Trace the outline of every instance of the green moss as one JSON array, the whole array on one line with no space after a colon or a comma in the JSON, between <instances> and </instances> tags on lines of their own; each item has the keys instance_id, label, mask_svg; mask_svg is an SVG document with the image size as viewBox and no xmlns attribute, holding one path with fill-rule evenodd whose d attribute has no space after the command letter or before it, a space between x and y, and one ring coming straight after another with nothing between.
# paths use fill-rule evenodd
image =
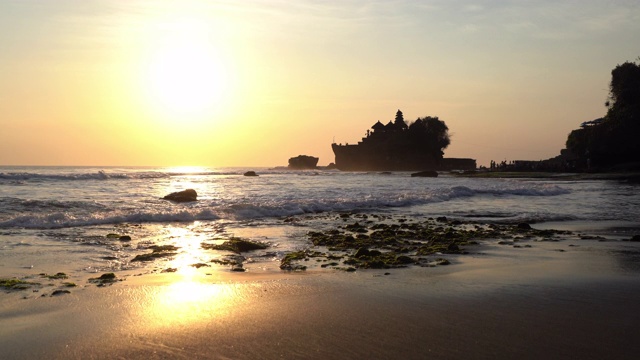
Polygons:
<instances>
[{"instance_id":1,"label":"green moss","mask_svg":"<svg viewBox=\"0 0 640 360\"><path fill-rule=\"evenodd\" d=\"M29 282L15 278L0 278L0 287L10 290L24 290L29 288L32 286L36 285L40 285L39 283L31 282Z\"/></svg>"},{"instance_id":2,"label":"green moss","mask_svg":"<svg viewBox=\"0 0 640 360\"><path fill-rule=\"evenodd\" d=\"M307 267L303 265L296 264L295 261L305 260L309 260L309 254L304 251L298 251L296 252L292 252L285 255L281 261L280 268L281 270L294 271L303 271L307 269ZM314 256L320 256L315 252L311 254Z\"/></svg>"},{"instance_id":3,"label":"green moss","mask_svg":"<svg viewBox=\"0 0 640 360\"><path fill-rule=\"evenodd\" d=\"M59 272L54 275L49 275L45 273L38 274L41 276L41 277L51 279L67 279L68 277L65 273Z\"/></svg>"}]
</instances>

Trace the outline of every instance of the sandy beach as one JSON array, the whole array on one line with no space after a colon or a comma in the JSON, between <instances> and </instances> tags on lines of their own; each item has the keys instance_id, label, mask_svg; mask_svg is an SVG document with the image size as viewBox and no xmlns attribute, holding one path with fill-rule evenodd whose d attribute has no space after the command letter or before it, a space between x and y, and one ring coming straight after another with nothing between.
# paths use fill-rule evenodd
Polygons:
<instances>
[{"instance_id":1,"label":"sandy beach","mask_svg":"<svg viewBox=\"0 0 640 360\"><path fill-rule=\"evenodd\" d=\"M416 267L384 270L280 272L275 271L238 273L203 271L132 276L104 288L88 284L63 295L41 297L22 292L3 293L0 305L0 348L5 359L271 359L275 358L346 359L374 358L441 359L570 359L635 359L640 348L635 338L640 328L640 314L635 310L640 298L639 258L640 246L636 243L567 240L559 242L536 243L529 249L479 244L471 254L451 256L452 265L432 268Z\"/></svg>"}]
</instances>

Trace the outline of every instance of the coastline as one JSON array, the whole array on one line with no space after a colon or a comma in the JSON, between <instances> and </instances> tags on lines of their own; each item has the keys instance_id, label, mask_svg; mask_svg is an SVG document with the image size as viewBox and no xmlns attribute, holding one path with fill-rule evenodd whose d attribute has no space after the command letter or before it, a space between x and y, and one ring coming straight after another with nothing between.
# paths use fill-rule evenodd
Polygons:
<instances>
[{"instance_id":1,"label":"coastline","mask_svg":"<svg viewBox=\"0 0 640 360\"><path fill-rule=\"evenodd\" d=\"M468 255L450 255L452 265L349 272L319 269L302 272L263 272L198 271L130 276L123 281L104 287L88 285L63 296L22 299L19 292L1 294L0 317L4 325L0 331L0 347L9 359L44 358L122 358L247 359L270 358L423 358L427 356L442 359L576 358L591 359L611 358L634 359L640 348L634 337L640 327L640 315L634 310L640 298L640 268L636 261L640 255L640 244L631 242L565 239L558 241L534 242L530 248L481 243Z\"/></svg>"},{"instance_id":2,"label":"coastline","mask_svg":"<svg viewBox=\"0 0 640 360\"><path fill-rule=\"evenodd\" d=\"M508 171L476 171L474 172L451 172L452 175L458 177L481 178L516 178L527 179L525 178L538 179L571 180L571 181L580 180L603 180L626 181L636 183L640 182L640 172L595 172L573 173L544 172Z\"/></svg>"}]
</instances>

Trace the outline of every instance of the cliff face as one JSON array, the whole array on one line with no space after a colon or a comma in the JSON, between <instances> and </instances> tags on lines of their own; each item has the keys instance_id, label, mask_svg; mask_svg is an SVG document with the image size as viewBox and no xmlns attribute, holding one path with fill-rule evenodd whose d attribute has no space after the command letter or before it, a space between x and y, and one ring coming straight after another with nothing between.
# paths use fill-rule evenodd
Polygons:
<instances>
[{"instance_id":1,"label":"cliff face","mask_svg":"<svg viewBox=\"0 0 640 360\"><path fill-rule=\"evenodd\" d=\"M335 163L337 168L341 170L352 171L415 171L429 169L435 169L439 167L439 159L429 154L414 154L404 151L394 151L385 146L374 147L361 143L357 145L345 145L331 144L335 155Z\"/></svg>"}]
</instances>

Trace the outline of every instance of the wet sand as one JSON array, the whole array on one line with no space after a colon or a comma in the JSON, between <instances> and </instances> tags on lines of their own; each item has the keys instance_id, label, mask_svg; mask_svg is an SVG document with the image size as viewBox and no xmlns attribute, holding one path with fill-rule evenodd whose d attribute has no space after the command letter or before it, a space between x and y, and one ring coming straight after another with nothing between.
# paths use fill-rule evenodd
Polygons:
<instances>
[{"instance_id":1,"label":"wet sand","mask_svg":"<svg viewBox=\"0 0 640 360\"><path fill-rule=\"evenodd\" d=\"M23 299L21 293L0 294L0 348L5 359L180 359L259 359L292 358L330 359L393 358L422 359L574 359L635 359L639 351L640 314L636 309L640 301L640 245L632 243L585 241L564 241L557 243L536 243L533 248L523 249L501 246L481 246L474 254L451 257L453 265L433 268L417 267L387 270L359 270L353 273L327 270L296 273L276 272L258 273L202 272L133 276L107 287L86 286L61 296Z\"/></svg>"}]
</instances>

